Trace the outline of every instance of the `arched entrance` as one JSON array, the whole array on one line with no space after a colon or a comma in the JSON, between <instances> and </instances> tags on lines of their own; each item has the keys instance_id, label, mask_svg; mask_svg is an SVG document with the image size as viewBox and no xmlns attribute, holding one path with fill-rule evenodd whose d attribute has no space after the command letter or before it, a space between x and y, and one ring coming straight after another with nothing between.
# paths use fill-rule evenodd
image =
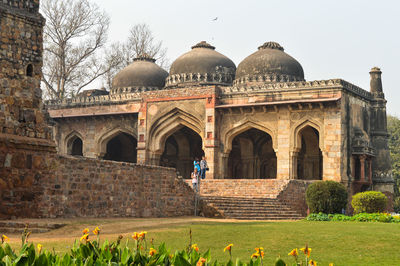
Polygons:
<instances>
[{"instance_id":1,"label":"arched entrance","mask_svg":"<svg viewBox=\"0 0 400 266\"><path fill-rule=\"evenodd\" d=\"M277 161L275 152L272 145L272 139L270 135L260 130L252 128L232 138L232 149L230 152L228 160L228 178L235 178L239 179L242 178L259 179L257 178L267 179L276 178L277 168Z\"/></svg>"},{"instance_id":2,"label":"arched entrance","mask_svg":"<svg viewBox=\"0 0 400 266\"><path fill-rule=\"evenodd\" d=\"M68 141L67 148L67 154L77 156L83 156L83 144L82 140L78 136L74 136Z\"/></svg>"},{"instance_id":3,"label":"arched entrance","mask_svg":"<svg viewBox=\"0 0 400 266\"><path fill-rule=\"evenodd\" d=\"M202 139L195 131L185 126L175 132L166 139L163 152L160 159L160 165L170 167L176 168L180 175L184 178L190 178L190 175L194 168L193 163L195 158L201 159L205 152L202 149Z\"/></svg>"},{"instance_id":4,"label":"arched entrance","mask_svg":"<svg viewBox=\"0 0 400 266\"><path fill-rule=\"evenodd\" d=\"M311 180L315 180L322 179L323 160L322 153L319 147L319 132L314 128L310 126L306 126L299 131L298 135L299 141L301 144L300 149L297 155L297 178L300 179Z\"/></svg>"},{"instance_id":5,"label":"arched entrance","mask_svg":"<svg viewBox=\"0 0 400 266\"><path fill-rule=\"evenodd\" d=\"M106 152L103 159L108 160L128 162L135 163L137 162L137 141L132 135L122 132L121 132L115 136L108 141L106 147Z\"/></svg>"}]
</instances>

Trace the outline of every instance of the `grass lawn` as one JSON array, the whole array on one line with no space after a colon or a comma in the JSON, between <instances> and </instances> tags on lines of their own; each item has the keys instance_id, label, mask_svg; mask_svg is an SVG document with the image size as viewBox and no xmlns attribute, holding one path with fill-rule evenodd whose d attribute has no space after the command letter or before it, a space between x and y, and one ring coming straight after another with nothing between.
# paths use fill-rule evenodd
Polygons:
<instances>
[{"instance_id":1,"label":"grass lawn","mask_svg":"<svg viewBox=\"0 0 400 266\"><path fill-rule=\"evenodd\" d=\"M57 252L64 252L68 251L74 240L81 236L81 230L88 226L91 230L98 225L102 231L101 239L115 240L119 234L123 235L125 241L129 238L129 244L134 245L130 236L132 232L144 230L148 232L148 239L154 238L155 247L164 241L171 250L182 249L189 243L189 229L192 228L193 242L199 245L201 253L211 248L212 258L221 261L228 261L228 254L223 252L223 248L229 243L233 243L233 257L239 257L247 263L255 247L264 247L267 265L271 265L279 255L288 263L292 264L293 260L288 254L293 248L301 248L307 243L312 249L311 257L318 262L318 265L327 265L332 262L336 265L400 265L400 254L399 250L400 230L400 224L348 222L309 222L305 221L289 222L256 222L225 220L217 220L187 217L187 218L135 219L84 219L64 220L68 225L60 229L47 233L34 235L29 239L36 244L41 243L47 249L53 249ZM19 235L10 235L12 247L19 247Z\"/></svg>"}]
</instances>

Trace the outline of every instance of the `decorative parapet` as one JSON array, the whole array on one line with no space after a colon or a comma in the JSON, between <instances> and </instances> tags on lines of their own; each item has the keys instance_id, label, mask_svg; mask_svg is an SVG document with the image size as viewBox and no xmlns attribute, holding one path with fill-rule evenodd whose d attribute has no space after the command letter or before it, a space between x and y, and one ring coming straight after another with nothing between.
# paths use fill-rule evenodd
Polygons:
<instances>
[{"instance_id":1,"label":"decorative parapet","mask_svg":"<svg viewBox=\"0 0 400 266\"><path fill-rule=\"evenodd\" d=\"M247 75L238 79L233 80L233 85L236 86L245 85L249 83L269 83L284 82L288 82L305 81L298 77L290 75L265 74L267 75L260 75L256 76L252 75Z\"/></svg>"},{"instance_id":2,"label":"decorative parapet","mask_svg":"<svg viewBox=\"0 0 400 266\"><path fill-rule=\"evenodd\" d=\"M122 88L114 88L110 90L110 94L112 95L119 94L128 94L145 92L149 91L153 91L162 89L163 88L155 87L124 87Z\"/></svg>"},{"instance_id":3,"label":"decorative parapet","mask_svg":"<svg viewBox=\"0 0 400 266\"><path fill-rule=\"evenodd\" d=\"M87 97L82 96L82 97L69 98L61 100L51 100L45 101L45 105L53 109L57 109L57 107L67 107L95 105L99 105L111 103L118 103L141 99L141 94L137 92L138 93L132 93L103 95Z\"/></svg>"},{"instance_id":4,"label":"decorative parapet","mask_svg":"<svg viewBox=\"0 0 400 266\"><path fill-rule=\"evenodd\" d=\"M178 85L185 86L185 83L199 83L200 85L207 84L207 85L214 84L224 85L228 86L232 85L234 77L234 73L231 71L220 71L220 73L211 73L213 74L208 73L202 74L204 73L187 73L175 74L167 77L166 82L166 87L174 86Z\"/></svg>"},{"instance_id":5,"label":"decorative parapet","mask_svg":"<svg viewBox=\"0 0 400 266\"><path fill-rule=\"evenodd\" d=\"M372 100L373 97L371 93L342 79L329 79L331 80L309 81L283 82L267 83L262 85L256 86L245 86L235 85L231 87L226 87L221 89L222 94L229 94L254 93L266 91L281 90L288 90L322 88L342 88L350 92L368 100Z\"/></svg>"}]
</instances>

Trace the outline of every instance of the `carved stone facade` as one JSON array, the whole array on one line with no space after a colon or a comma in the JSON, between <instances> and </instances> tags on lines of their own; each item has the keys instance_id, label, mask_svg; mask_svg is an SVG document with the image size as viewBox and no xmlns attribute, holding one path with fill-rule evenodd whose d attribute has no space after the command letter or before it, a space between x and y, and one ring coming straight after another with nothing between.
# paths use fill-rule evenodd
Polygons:
<instances>
[{"instance_id":1,"label":"carved stone facade","mask_svg":"<svg viewBox=\"0 0 400 266\"><path fill-rule=\"evenodd\" d=\"M305 81L302 67L296 60L287 54L279 44L270 42L260 46L258 51L245 59L238 66L235 79L235 66L230 59L215 51L213 46L202 41L173 63L164 87L146 86L145 81L138 84L137 75L130 86L114 86L108 95L89 97L85 96L59 101L51 101L46 104L50 114L57 124L56 139L60 153L68 153L68 142L72 135L81 139L83 156L95 158L105 158L105 143L123 131L137 141L137 148L130 151L136 155L138 163L175 167L183 178L189 178L195 157L206 156L209 168L207 179L271 179L334 180L345 184L351 193L369 189L381 190L390 194L394 192L387 141L385 98L382 91L381 72L377 67L371 70L371 90L367 91L341 79L314 81ZM159 80L161 76L154 70L154 79ZM133 61L131 69L138 68Z\"/></svg>"}]
</instances>

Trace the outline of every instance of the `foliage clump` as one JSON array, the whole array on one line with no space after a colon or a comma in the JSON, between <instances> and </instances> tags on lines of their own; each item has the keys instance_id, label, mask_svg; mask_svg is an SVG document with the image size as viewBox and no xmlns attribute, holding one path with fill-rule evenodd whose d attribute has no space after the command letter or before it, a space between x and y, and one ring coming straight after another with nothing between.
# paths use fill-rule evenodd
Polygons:
<instances>
[{"instance_id":1,"label":"foliage clump","mask_svg":"<svg viewBox=\"0 0 400 266\"><path fill-rule=\"evenodd\" d=\"M353 216L349 216L341 214L337 214L311 213L313 214L308 215L306 219L308 221L333 221L354 222L352 221L361 222L373 222L394 223L400 223L400 215L392 215L388 213L360 213Z\"/></svg>"},{"instance_id":2,"label":"foliage clump","mask_svg":"<svg viewBox=\"0 0 400 266\"><path fill-rule=\"evenodd\" d=\"M318 181L308 186L306 193L306 201L311 213L320 213L318 212L327 213L341 213L342 209L346 209L347 203L348 195L345 187L341 184L337 182L333 181Z\"/></svg>"},{"instance_id":3,"label":"foliage clump","mask_svg":"<svg viewBox=\"0 0 400 266\"><path fill-rule=\"evenodd\" d=\"M361 213L370 213L381 212L385 211L388 199L387 198L382 192L374 191L367 191L365 192L361 192L354 195L353 196L352 201L351 203L354 209L354 213L356 214Z\"/></svg>"}]
</instances>

